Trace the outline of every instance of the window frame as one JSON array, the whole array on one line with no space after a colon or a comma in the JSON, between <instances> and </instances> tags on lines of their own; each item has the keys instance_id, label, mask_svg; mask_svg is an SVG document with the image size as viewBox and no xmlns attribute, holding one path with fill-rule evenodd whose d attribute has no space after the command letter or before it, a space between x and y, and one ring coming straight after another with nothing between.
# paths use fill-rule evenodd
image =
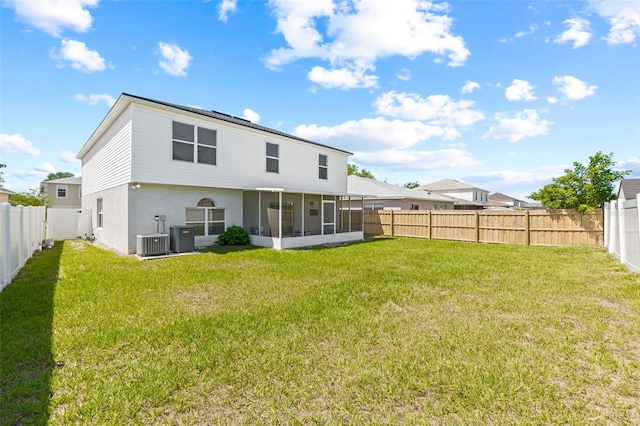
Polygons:
<instances>
[{"instance_id":1,"label":"window frame","mask_svg":"<svg viewBox=\"0 0 640 426\"><path fill-rule=\"evenodd\" d=\"M279 151L279 144L272 143L270 142L266 142L265 149L266 158L265 163L265 169L267 173L274 173L279 174L279 158L280 160ZM275 147L276 151L275 155L269 153L270 146ZM271 159L271 165L275 164L275 170L270 170L270 161Z\"/></svg>"},{"instance_id":2,"label":"window frame","mask_svg":"<svg viewBox=\"0 0 640 426\"><path fill-rule=\"evenodd\" d=\"M172 119L172 160L177 161L188 162L196 164L204 164L216 166L217 164L217 130L207 127L203 127L193 124L186 123ZM186 146L190 146L191 150L191 159L176 158L175 144L180 144ZM189 138L176 137L176 125L190 127L191 129L191 138L194 140L189 140ZM205 156L200 154L202 150L205 150L213 152L213 162L205 161L200 160ZM213 132L213 144L201 142L199 141L204 138L203 132Z\"/></svg>"},{"instance_id":3,"label":"window frame","mask_svg":"<svg viewBox=\"0 0 640 426\"><path fill-rule=\"evenodd\" d=\"M319 153L318 166L318 178L324 180L328 180L328 155L320 154ZM323 162L323 158L324 160L324 165Z\"/></svg>"},{"instance_id":4,"label":"window frame","mask_svg":"<svg viewBox=\"0 0 640 426\"><path fill-rule=\"evenodd\" d=\"M56 187L56 198L65 199L69 198L68 197L68 185L61 185L57 184ZM62 196L60 195L60 191L62 190L64 191L64 195Z\"/></svg>"},{"instance_id":5,"label":"window frame","mask_svg":"<svg viewBox=\"0 0 640 426\"><path fill-rule=\"evenodd\" d=\"M104 223L103 202L103 198L97 198L96 203L96 210L97 216L96 220L97 228L102 228L104 227Z\"/></svg>"},{"instance_id":6,"label":"window frame","mask_svg":"<svg viewBox=\"0 0 640 426\"><path fill-rule=\"evenodd\" d=\"M220 235L226 230L226 221L227 215L226 213L227 207L217 207L215 201L209 198L204 198L199 201L195 207L185 207L185 224L191 226L202 225L203 234L199 234L196 230L195 236L206 237L210 237ZM189 220L187 217L189 211L203 211L203 220ZM219 224L222 223L222 233L209 233L209 230L212 224ZM214 215L213 211L223 211L223 220L213 219ZM203 201L211 202L212 206L203 206Z\"/></svg>"}]
</instances>

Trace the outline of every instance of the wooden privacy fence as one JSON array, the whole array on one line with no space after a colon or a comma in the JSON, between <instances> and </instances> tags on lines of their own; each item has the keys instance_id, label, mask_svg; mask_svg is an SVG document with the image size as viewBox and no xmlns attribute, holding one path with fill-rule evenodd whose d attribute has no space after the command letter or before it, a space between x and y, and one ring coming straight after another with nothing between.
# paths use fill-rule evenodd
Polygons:
<instances>
[{"instance_id":1,"label":"wooden privacy fence","mask_svg":"<svg viewBox=\"0 0 640 426\"><path fill-rule=\"evenodd\" d=\"M364 223L366 234L425 238L477 242L553 246L603 246L604 238L604 219L603 210L599 209L584 215L572 210L550 211L545 210L519 211L493 211L489 210L473 211L437 210L431 211L383 210L365 212Z\"/></svg>"}]
</instances>

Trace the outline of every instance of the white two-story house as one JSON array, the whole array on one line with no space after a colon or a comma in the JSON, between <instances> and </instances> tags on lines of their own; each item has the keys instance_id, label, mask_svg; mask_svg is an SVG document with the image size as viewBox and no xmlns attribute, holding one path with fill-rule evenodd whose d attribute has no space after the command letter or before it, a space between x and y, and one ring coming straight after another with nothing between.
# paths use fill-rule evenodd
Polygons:
<instances>
[{"instance_id":1,"label":"white two-story house","mask_svg":"<svg viewBox=\"0 0 640 426\"><path fill-rule=\"evenodd\" d=\"M347 195L347 158L351 153L307 140L221 113L168 103L123 93L76 156L82 161L82 208L92 210L93 232L97 240L123 253L135 253L137 235L168 232L171 226L192 225L195 229L195 246L212 245L226 228L233 225L241 226L249 232L252 244L280 249L364 239L361 215L351 216L351 209L362 209L363 199Z\"/></svg>"}]
</instances>

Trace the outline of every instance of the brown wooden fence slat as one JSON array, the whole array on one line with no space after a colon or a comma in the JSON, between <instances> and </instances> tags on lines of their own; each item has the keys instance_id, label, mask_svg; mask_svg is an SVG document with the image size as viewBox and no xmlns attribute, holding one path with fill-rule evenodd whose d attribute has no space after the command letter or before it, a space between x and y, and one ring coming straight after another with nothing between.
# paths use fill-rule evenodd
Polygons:
<instances>
[{"instance_id":1,"label":"brown wooden fence slat","mask_svg":"<svg viewBox=\"0 0 640 426\"><path fill-rule=\"evenodd\" d=\"M390 210L366 211L364 215L364 234L396 236L450 240L533 245L578 246L602 246L604 242L604 220L603 211L599 209L582 216L577 211L546 211L542 210L524 211L422 211Z\"/></svg>"}]
</instances>

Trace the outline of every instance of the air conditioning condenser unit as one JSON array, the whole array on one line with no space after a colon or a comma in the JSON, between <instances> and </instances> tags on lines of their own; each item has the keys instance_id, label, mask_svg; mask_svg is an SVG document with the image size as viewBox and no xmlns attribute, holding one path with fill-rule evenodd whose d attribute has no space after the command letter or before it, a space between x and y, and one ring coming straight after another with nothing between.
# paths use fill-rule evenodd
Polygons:
<instances>
[{"instance_id":1,"label":"air conditioning condenser unit","mask_svg":"<svg viewBox=\"0 0 640 426\"><path fill-rule=\"evenodd\" d=\"M176 253L182 253L191 252L195 251L195 242L194 244L195 228L192 226L175 226L170 228L170 248L171 252Z\"/></svg>"},{"instance_id":2,"label":"air conditioning condenser unit","mask_svg":"<svg viewBox=\"0 0 640 426\"><path fill-rule=\"evenodd\" d=\"M169 254L170 243L168 234L149 234L145 235L137 235L137 248L136 252L138 256L147 256L164 255Z\"/></svg>"}]
</instances>

